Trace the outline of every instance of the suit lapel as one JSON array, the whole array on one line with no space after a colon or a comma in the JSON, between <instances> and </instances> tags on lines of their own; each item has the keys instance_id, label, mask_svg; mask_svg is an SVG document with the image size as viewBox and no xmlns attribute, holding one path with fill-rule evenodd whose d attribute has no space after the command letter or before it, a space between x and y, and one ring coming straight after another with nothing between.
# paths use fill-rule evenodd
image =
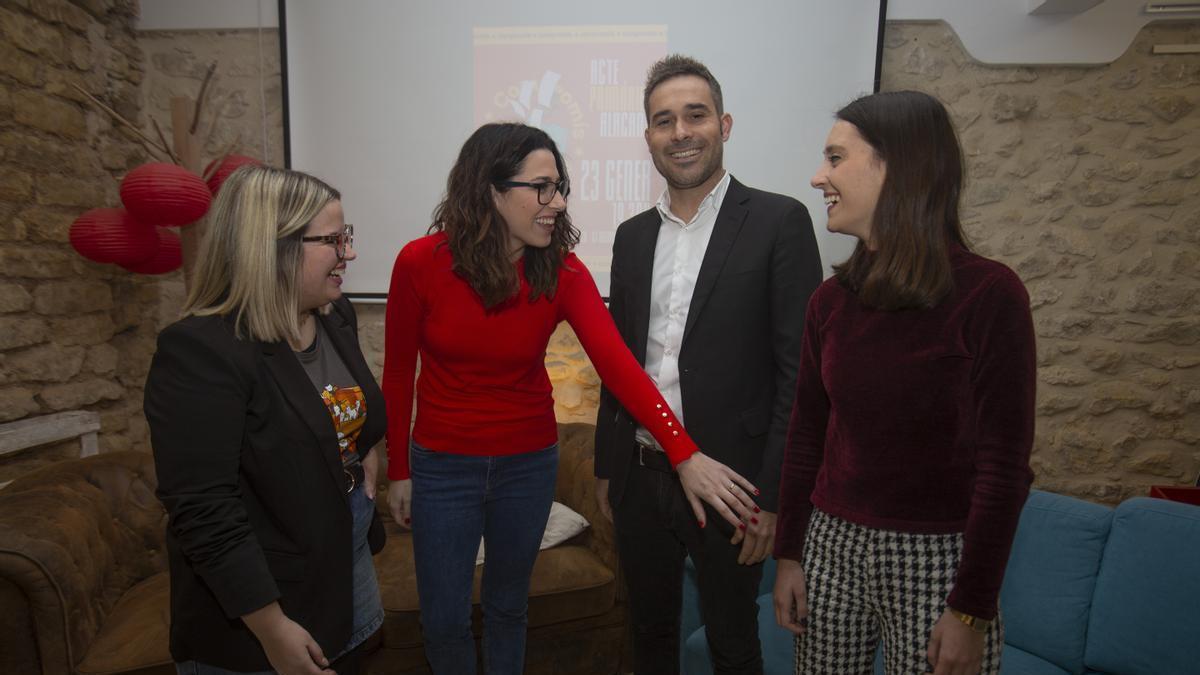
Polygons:
<instances>
[{"instance_id":1,"label":"suit lapel","mask_svg":"<svg viewBox=\"0 0 1200 675\"><path fill-rule=\"evenodd\" d=\"M337 450L336 433L328 412L299 361L286 342L261 343L261 350L268 368L284 398L315 436L316 444L312 447L318 450L339 493L344 493L344 478L340 456Z\"/></svg>"},{"instance_id":2,"label":"suit lapel","mask_svg":"<svg viewBox=\"0 0 1200 675\"><path fill-rule=\"evenodd\" d=\"M746 204L750 196L748 191L737 181L731 177L729 185L706 249L698 275L687 317L683 337L684 344L703 309L714 287L729 254L745 221L748 211Z\"/></svg>"},{"instance_id":3,"label":"suit lapel","mask_svg":"<svg viewBox=\"0 0 1200 675\"><path fill-rule=\"evenodd\" d=\"M629 255L631 272L635 283L630 284L630 303L631 331L630 340L631 350L639 363L644 366L646 356L653 276L654 258L661 218L656 208L642 214L635 224L634 235L631 239Z\"/></svg>"}]
</instances>

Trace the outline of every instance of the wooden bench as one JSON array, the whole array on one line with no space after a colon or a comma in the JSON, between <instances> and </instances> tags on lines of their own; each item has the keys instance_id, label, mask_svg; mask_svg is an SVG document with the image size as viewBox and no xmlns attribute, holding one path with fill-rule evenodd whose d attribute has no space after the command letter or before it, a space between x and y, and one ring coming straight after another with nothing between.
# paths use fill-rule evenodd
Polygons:
<instances>
[{"instance_id":1,"label":"wooden bench","mask_svg":"<svg viewBox=\"0 0 1200 675\"><path fill-rule=\"evenodd\" d=\"M0 456L34 447L78 437L80 441L80 458L98 454L98 434L101 425L99 413L87 411L69 411L54 414L24 419L0 425ZM0 483L1 489L11 481Z\"/></svg>"}]
</instances>

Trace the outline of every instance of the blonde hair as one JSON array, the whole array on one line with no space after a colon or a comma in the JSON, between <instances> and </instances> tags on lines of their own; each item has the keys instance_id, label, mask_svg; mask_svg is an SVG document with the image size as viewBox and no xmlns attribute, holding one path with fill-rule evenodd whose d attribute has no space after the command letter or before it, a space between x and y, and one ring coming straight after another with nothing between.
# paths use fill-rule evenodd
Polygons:
<instances>
[{"instance_id":1,"label":"blonde hair","mask_svg":"<svg viewBox=\"0 0 1200 675\"><path fill-rule=\"evenodd\" d=\"M309 224L329 202L341 200L338 191L317 178L300 172L264 166L245 166L238 169L223 183L208 217L207 233L201 246L189 293L181 316L235 315L235 330L239 338L270 342L299 338L299 283L303 250L301 237Z\"/></svg>"}]
</instances>

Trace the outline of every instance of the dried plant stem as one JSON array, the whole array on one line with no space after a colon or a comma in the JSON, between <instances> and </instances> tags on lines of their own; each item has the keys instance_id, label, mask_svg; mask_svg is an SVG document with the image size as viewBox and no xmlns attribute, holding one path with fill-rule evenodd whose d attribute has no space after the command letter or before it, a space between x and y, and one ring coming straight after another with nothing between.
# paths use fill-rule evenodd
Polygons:
<instances>
[{"instance_id":1,"label":"dried plant stem","mask_svg":"<svg viewBox=\"0 0 1200 675\"><path fill-rule=\"evenodd\" d=\"M164 141L163 145L159 146L142 132L138 127L78 85L72 83L72 87L84 96L93 104L109 115L115 120L125 126L135 134L148 149L152 149L170 158L174 163L179 164L178 159Z\"/></svg>"},{"instance_id":2,"label":"dried plant stem","mask_svg":"<svg viewBox=\"0 0 1200 675\"><path fill-rule=\"evenodd\" d=\"M170 146L167 142L158 122L155 118L151 118L152 125L161 142L163 147L168 149L171 159L177 164L182 164L174 152L170 150Z\"/></svg>"},{"instance_id":3,"label":"dried plant stem","mask_svg":"<svg viewBox=\"0 0 1200 675\"><path fill-rule=\"evenodd\" d=\"M209 66L206 72L196 99L188 134L195 135L197 131L203 102L208 87L217 67L217 62L213 61Z\"/></svg>"}]
</instances>

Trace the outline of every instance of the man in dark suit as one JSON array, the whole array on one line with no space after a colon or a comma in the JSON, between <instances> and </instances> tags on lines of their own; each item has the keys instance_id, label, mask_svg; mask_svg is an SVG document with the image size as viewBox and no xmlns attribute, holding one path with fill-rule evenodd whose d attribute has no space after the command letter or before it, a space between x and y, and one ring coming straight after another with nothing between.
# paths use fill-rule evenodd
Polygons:
<instances>
[{"instance_id":1,"label":"man in dark suit","mask_svg":"<svg viewBox=\"0 0 1200 675\"><path fill-rule=\"evenodd\" d=\"M716 673L762 673L756 603L763 562L773 545L780 466L792 401L806 302L821 280L821 266L810 219L804 206L793 198L747 188L723 169L722 150L732 128L732 117L724 112L720 85L704 65L687 57L671 55L652 66L643 96L649 128L644 133L654 164L669 186L655 207L621 224L614 240L609 309L622 336L703 451L752 481L761 493L755 497L760 512L736 528L699 510L656 443L606 391L602 393L596 436L597 495L603 511L614 519L623 572L630 592L635 673L644 674L678 673L683 562L689 554L696 566L702 613Z\"/></svg>"}]
</instances>

